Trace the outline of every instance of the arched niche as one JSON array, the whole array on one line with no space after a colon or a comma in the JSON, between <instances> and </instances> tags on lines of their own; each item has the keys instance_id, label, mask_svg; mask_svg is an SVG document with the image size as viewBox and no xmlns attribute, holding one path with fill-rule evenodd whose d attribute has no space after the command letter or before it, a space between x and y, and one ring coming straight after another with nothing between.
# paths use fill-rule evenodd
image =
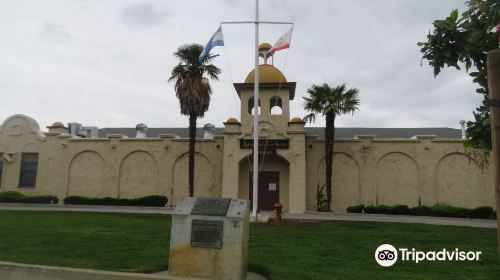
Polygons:
<instances>
[{"instance_id":1,"label":"arched niche","mask_svg":"<svg viewBox=\"0 0 500 280\"><path fill-rule=\"evenodd\" d=\"M254 107L254 97L250 97L248 101L248 114L250 115L254 115L254 111L253 113ZM258 113L260 116L261 112L261 101L259 97L258 109Z\"/></svg>"},{"instance_id":2,"label":"arched niche","mask_svg":"<svg viewBox=\"0 0 500 280\"><path fill-rule=\"evenodd\" d=\"M68 191L68 195L74 195L90 197L98 197L115 196L116 192L108 188L108 184L106 182L106 177L105 170L106 166L104 160L97 152L91 151L84 151L77 154L71 161L69 166Z\"/></svg>"},{"instance_id":3,"label":"arched niche","mask_svg":"<svg viewBox=\"0 0 500 280\"><path fill-rule=\"evenodd\" d=\"M282 99L278 96L274 96L270 98L270 115L282 115L283 113L283 104Z\"/></svg>"},{"instance_id":4,"label":"arched niche","mask_svg":"<svg viewBox=\"0 0 500 280\"><path fill-rule=\"evenodd\" d=\"M420 192L419 173L419 169L414 159L405 153L395 152L390 152L392 153L385 154L378 162L374 180L376 181L376 200L379 205L399 205L397 204L407 205L411 207L418 205Z\"/></svg>"},{"instance_id":5,"label":"arched niche","mask_svg":"<svg viewBox=\"0 0 500 280\"><path fill-rule=\"evenodd\" d=\"M482 172L475 162L468 159L463 153L453 153L445 156L440 160L436 168L436 180L438 199L438 203L447 204L454 206L461 207L473 208L481 206L492 206L495 204L494 199L494 189L490 180L491 174L489 169Z\"/></svg>"},{"instance_id":6,"label":"arched niche","mask_svg":"<svg viewBox=\"0 0 500 280\"><path fill-rule=\"evenodd\" d=\"M208 158L199 152L195 153L194 188L194 196L201 197L216 197L220 195L216 186L216 179L213 173L214 169ZM183 197L189 196L189 156L187 152L177 158L174 164L172 172L172 187L171 196L169 199L172 206L175 206L179 199Z\"/></svg>"},{"instance_id":7,"label":"arched niche","mask_svg":"<svg viewBox=\"0 0 500 280\"><path fill-rule=\"evenodd\" d=\"M351 155L344 153L334 153L333 160L333 170L332 193L332 206L334 211L345 212L347 207L360 204L361 203L360 188L360 172L358 163ZM325 157L318 164L316 176L318 185L322 186L325 184L326 174ZM313 190L315 198L317 185L315 185ZM326 197L326 187L325 189L325 199ZM316 205L316 201L314 201L314 205Z\"/></svg>"},{"instance_id":8,"label":"arched niche","mask_svg":"<svg viewBox=\"0 0 500 280\"><path fill-rule=\"evenodd\" d=\"M142 197L152 195L158 195L159 187L159 167L157 162L151 154L143 151L136 151L127 155L122 161L120 165L119 190L119 196L125 198L131 198Z\"/></svg>"}]
</instances>

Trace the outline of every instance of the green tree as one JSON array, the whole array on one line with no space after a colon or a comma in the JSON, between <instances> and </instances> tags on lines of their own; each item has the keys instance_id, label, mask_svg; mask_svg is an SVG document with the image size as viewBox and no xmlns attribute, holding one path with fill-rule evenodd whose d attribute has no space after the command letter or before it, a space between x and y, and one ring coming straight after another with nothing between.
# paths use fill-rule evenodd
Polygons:
<instances>
[{"instance_id":1,"label":"green tree","mask_svg":"<svg viewBox=\"0 0 500 280\"><path fill-rule=\"evenodd\" d=\"M201 61L197 60L203 49L203 46L198 44L181 45L173 55L180 61L172 70L171 75L168 82L175 82L175 91L180 104L181 114L189 117L189 193L192 198L194 191L195 142L196 134L196 128L197 118L202 117L209 107L210 97L212 90L209 82L209 78L217 81L221 70L210 62L218 55L211 55L207 56Z\"/></svg>"},{"instance_id":2,"label":"green tree","mask_svg":"<svg viewBox=\"0 0 500 280\"><path fill-rule=\"evenodd\" d=\"M453 10L449 16L442 20L437 20L433 22L434 30L427 35L427 41L418 43L424 58L434 70L434 76L437 76L444 67L454 67L460 70L463 66L478 86L476 92L484 96L483 103L473 112L474 120L467 122L467 132L468 136L464 144L466 148L474 148L474 155L479 150L482 159L488 158L491 147L491 134L489 109L484 103L488 95L486 56L488 52L499 48L498 35L495 31L495 26L500 22L500 0L471 0L466 2L469 9L459 17L458 10Z\"/></svg>"},{"instance_id":3,"label":"green tree","mask_svg":"<svg viewBox=\"0 0 500 280\"><path fill-rule=\"evenodd\" d=\"M326 119L325 134L325 156L326 176L325 180L327 200L327 211L331 211L332 193L333 156L335 132L335 121L336 117L348 113L353 114L358 108L360 102L358 97L359 93L359 89L353 88L347 89L345 84L335 87L331 87L325 83L321 85L312 85L307 91L309 96L303 98L305 101L304 109L310 113L304 117L304 121L309 122L315 122L316 115L320 114Z\"/></svg>"}]
</instances>

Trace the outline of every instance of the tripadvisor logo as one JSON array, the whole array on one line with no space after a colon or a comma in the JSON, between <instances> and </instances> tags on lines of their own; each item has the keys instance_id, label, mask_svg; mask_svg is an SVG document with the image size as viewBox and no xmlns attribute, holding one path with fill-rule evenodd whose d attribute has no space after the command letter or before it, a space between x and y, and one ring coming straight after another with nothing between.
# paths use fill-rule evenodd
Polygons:
<instances>
[{"instance_id":1,"label":"tripadvisor logo","mask_svg":"<svg viewBox=\"0 0 500 280\"><path fill-rule=\"evenodd\" d=\"M391 266L395 264L398 258L398 253L395 247L389 244L382 244L376 249L375 254L375 259L376 261L380 266L387 267Z\"/></svg>"},{"instance_id":2,"label":"tripadvisor logo","mask_svg":"<svg viewBox=\"0 0 500 280\"><path fill-rule=\"evenodd\" d=\"M399 257L400 261L407 261L417 263L424 261L479 261L482 253L481 251L462 251L457 248L450 250L444 249L437 251L420 251L413 248L412 249L402 248L397 249L390 244L381 244L375 251L375 260L380 266L389 267L393 265L397 262Z\"/></svg>"}]
</instances>

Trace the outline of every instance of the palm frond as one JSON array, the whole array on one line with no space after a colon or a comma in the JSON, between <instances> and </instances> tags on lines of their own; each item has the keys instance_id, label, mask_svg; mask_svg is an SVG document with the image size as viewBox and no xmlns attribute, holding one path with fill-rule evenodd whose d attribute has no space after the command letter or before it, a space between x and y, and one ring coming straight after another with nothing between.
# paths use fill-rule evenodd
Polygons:
<instances>
[{"instance_id":1,"label":"palm frond","mask_svg":"<svg viewBox=\"0 0 500 280\"><path fill-rule=\"evenodd\" d=\"M214 80L218 80L221 70L210 62L219 55L210 55L204 58L201 62L198 59L204 47L199 44L181 45L173 54L180 61L172 70L171 75L168 81L174 83L175 92L180 104L181 114L188 115L195 114L200 117L203 117L209 106L212 90L209 83L209 79Z\"/></svg>"},{"instance_id":2,"label":"palm frond","mask_svg":"<svg viewBox=\"0 0 500 280\"><path fill-rule=\"evenodd\" d=\"M324 83L320 85L312 85L307 91L309 97L303 97L305 104L304 106L305 110L314 114L321 114L325 116L331 112L335 116L345 114L352 114L359 109L359 90L355 88L347 89L347 84L342 84L335 87L330 87L328 84Z\"/></svg>"},{"instance_id":3,"label":"palm frond","mask_svg":"<svg viewBox=\"0 0 500 280\"><path fill-rule=\"evenodd\" d=\"M306 115L303 119L304 122L308 122L311 123L315 122L316 116L314 113L309 113L311 114Z\"/></svg>"}]
</instances>

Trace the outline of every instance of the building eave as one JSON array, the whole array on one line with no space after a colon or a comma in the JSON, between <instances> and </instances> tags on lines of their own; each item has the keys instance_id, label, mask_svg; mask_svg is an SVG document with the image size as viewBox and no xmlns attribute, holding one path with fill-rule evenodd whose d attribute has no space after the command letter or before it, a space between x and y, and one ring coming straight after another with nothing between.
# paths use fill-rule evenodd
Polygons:
<instances>
[{"instance_id":1,"label":"building eave","mask_svg":"<svg viewBox=\"0 0 500 280\"><path fill-rule=\"evenodd\" d=\"M288 89L290 94L289 100L293 100L294 99L296 86L296 82L284 82L282 83L259 83L259 89ZM237 93L241 100L241 91L245 89L253 89L254 87L254 83L235 83L233 84Z\"/></svg>"}]
</instances>

